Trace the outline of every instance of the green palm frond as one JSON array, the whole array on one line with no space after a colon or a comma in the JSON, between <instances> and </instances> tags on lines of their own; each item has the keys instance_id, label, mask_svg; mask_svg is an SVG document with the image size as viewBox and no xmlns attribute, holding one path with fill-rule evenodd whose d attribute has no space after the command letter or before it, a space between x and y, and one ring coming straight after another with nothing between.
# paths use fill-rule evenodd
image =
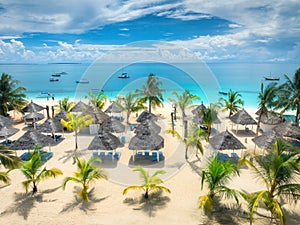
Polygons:
<instances>
[{"instance_id":1,"label":"green palm frond","mask_svg":"<svg viewBox=\"0 0 300 225\"><path fill-rule=\"evenodd\" d=\"M17 156L16 155L14 151L8 150L6 146L0 145L0 165L2 164L5 168L14 169L14 168L18 168L20 166L20 162L21 162L20 158Z\"/></svg>"},{"instance_id":2,"label":"green palm frond","mask_svg":"<svg viewBox=\"0 0 300 225\"><path fill-rule=\"evenodd\" d=\"M200 196L198 200L198 207L199 209L203 208L204 209L204 213L207 215L212 212L213 208L215 204L214 199L209 195L203 195L205 196Z\"/></svg>"},{"instance_id":3,"label":"green palm frond","mask_svg":"<svg viewBox=\"0 0 300 225\"><path fill-rule=\"evenodd\" d=\"M8 175L8 171L6 172L0 172L0 181L1 181L6 184L10 184L10 180L11 181Z\"/></svg>"}]
</instances>

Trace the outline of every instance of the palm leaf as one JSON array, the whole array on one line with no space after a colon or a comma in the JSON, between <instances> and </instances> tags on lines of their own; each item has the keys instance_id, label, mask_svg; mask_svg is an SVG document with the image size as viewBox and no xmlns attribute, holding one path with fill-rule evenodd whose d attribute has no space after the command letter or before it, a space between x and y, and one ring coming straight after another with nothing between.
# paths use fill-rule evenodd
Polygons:
<instances>
[{"instance_id":1,"label":"palm leaf","mask_svg":"<svg viewBox=\"0 0 300 225\"><path fill-rule=\"evenodd\" d=\"M143 189L143 186L133 185L134 186L130 186L124 189L123 191L123 195L126 195L127 194L129 190L138 190Z\"/></svg>"},{"instance_id":2,"label":"palm leaf","mask_svg":"<svg viewBox=\"0 0 300 225\"><path fill-rule=\"evenodd\" d=\"M211 212L212 212L214 204L214 200L208 195L203 195L205 196L200 196L198 200L198 207L199 209L203 208L206 215L210 213Z\"/></svg>"}]
</instances>

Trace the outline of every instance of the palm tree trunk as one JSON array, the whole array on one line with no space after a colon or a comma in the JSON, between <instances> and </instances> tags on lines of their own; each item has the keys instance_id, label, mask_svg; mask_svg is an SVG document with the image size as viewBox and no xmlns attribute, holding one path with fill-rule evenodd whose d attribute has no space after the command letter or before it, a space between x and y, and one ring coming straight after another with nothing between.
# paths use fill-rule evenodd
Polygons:
<instances>
[{"instance_id":1,"label":"palm tree trunk","mask_svg":"<svg viewBox=\"0 0 300 225\"><path fill-rule=\"evenodd\" d=\"M151 97L149 97L149 98L148 102L149 100L148 105L149 113L151 113Z\"/></svg>"},{"instance_id":2,"label":"palm tree trunk","mask_svg":"<svg viewBox=\"0 0 300 225\"><path fill-rule=\"evenodd\" d=\"M185 158L187 161L188 157L188 146L186 144L185 154ZM196 153L197 155L197 152Z\"/></svg>"},{"instance_id":3,"label":"palm tree trunk","mask_svg":"<svg viewBox=\"0 0 300 225\"><path fill-rule=\"evenodd\" d=\"M300 103L299 105L298 103L296 112L296 116L295 120L296 124L298 124L299 114L300 108L299 110L300 106Z\"/></svg>"},{"instance_id":4,"label":"palm tree trunk","mask_svg":"<svg viewBox=\"0 0 300 225\"><path fill-rule=\"evenodd\" d=\"M33 187L32 194L35 195L33 194L37 193L37 187L35 182L33 182Z\"/></svg>"},{"instance_id":5,"label":"palm tree trunk","mask_svg":"<svg viewBox=\"0 0 300 225\"><path fill-rule=\"evenodd\" d=\"M148 189L149 188L147 188L144 195L144 198L147 199L149 198L149 194L148 191L149 193Z\"/></svg>"},{"instance_id":6,"label":"palm tree trunk","mask_svg":"<svg viewBox=\"0 0 300 225\"><path fill-rule=\"evenodd\" d=\"M257 125L256 136L258 136L258 132L260 127L261 117L262 115L262 110L260 110L261 112L260 112Z\"/></svg>"}]
</instances>

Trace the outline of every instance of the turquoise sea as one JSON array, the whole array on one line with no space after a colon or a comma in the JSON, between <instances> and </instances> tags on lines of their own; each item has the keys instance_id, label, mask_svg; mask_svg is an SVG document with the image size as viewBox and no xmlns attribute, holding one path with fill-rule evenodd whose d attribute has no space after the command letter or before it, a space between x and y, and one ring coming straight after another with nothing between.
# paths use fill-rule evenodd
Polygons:
<instances>
[{"instance_id":1,"label":"turquoise sea","mask_svg":"<svg viewBox=\"0 0 300 225\"><path fill-rule=\"evenodd\" d=\"M104 91L110 99L115 98L117 94L124 94L129 91L134 91L145 83L148 75L153 72L162 82L162 87L167 90L164 95L165 99L171 96L172 91L190 90L191 92L201 96L201 100L205 103L217 101L222 96L217 92L232 89L241 93L246 106L251 107L256 107L257 103L257 94L260 88L262 82L266 84L271 81L265 81L264 76L270 76L280 77L279 83L285 82L284 73L293 78L294 73L300 66L300 64L286 64L282 63L262 64L255 64L215 63L216 64L182 63L142 62L129 64L113 63L101 63L98 62L89 64L4 64L0 65L0 73L6 72L15 79L20 81L20 85L26 87L28 99L34 99L38 97L47 97L43 93L48 92L56 98L70 97L71 98L82 99L91 91ZM49 79L51 75L60 72L67 72L59 77L57 82L50 82ZM125 72L131 77L127 79L122 79L117 76ZM85 79L90 83L77 84L75 80Z\"/></svg>"}]
</instances>

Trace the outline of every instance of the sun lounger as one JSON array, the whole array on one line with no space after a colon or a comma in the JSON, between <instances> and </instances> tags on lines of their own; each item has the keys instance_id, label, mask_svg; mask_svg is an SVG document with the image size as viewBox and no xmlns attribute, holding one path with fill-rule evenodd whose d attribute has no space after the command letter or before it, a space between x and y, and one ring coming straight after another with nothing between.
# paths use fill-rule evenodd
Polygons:
<instances>
[{"instance_id":1,"label":"sun lounger","mask_svg":"<svg viewBox=\"0 0 300 225\"><path fill-rule=\"evenodd\" d=\"M121 152L117 152L114 154L114 158L117 158L115 159L119 160L121 156Z\"/></svg>"},{"instance_id":2,"label":"sun lounger","mask_svg":"<svg viewBox=\"0 0 300 225\"><path fill-rule=\"evenodd\" d=\"M142 152L137 152L136 159L142 159L143 155Z\"/></svg>"},{"instance_id":3,"label":"sun lounger","mask_svg":"<svg viewBox=\"0 0 300 225\"><path fill-rule=\"evenodd\" d=\"M108 152L108 154L107 155L109 159L112 159L113 157L113 153L112 152Z\"/></svg>"},{"instance_id":4,"label":"sun lounger","mask_svg":"<svg viewBox=\"0 0 300 225\"><path fill-rule=\"evenodd\" d=\"M41 159L43 164L47 162L49 159L53 157L53 152L47 152L43 154L42 153Z\"/></svg>"},{"instance_id":5,"label":"sun lounger","mask_svg":"<svg viewBox=\"0 0 300 225\"><path fill-rule=\"evenodd\" d=\"M105 152L100 152L100 158L103 160L105 157Z\"/></svg>"},{"instance_id":6,"label":"sun lounger","mask_svg":"<svg viewBox=\"0 0 300 225\"><path fill-rule=\"evenodd\" d=\"M150 158L150 154L149 150L145 150L144 153L145 159L149 159Z\"/></svg>"},{"instance_id":7,"label":"sun lounger","mask_svg":"<svg viewBox=\"0 0 300 225\"><path fill-rule=\"evenodd\" d=\"M164 158L163 152L159 152L159 161L163 160Z\"/></svg>"},{"instance_id":8,"label":"sun lounger","mask_svg":"<svg viewBox=\"0 0 300 225\"><path fill-rule=\"evenodd\" d=\"M155 161L157 161L157 152L152 152L152 159L153 163Z\"/></svg>"},{"instance_id":9,"label":"sun lounger","mask_svg":"<svg viewBox=\"0 0 300 225\"><path fill-rule=\"evenodd\" d=\"M238 161L239 159L239 155L238 157L237 153L233 152L232 151L231 156L235 161Z\"/></svg>"},{"instance_id":10,"label":"sun lounger","mask_svg":"<svg viewBox=\"0 0 300 225\"><path fill-rule=\"evenodd\" d=\"M26 161L30 160L31 156L31 153L29 152L24 152L20 157L22 161Z\"/></svg>"},{"instance_id":11,"label":"sun lounger","mask_svg":"<svg viewBox=\"0 0 300 225\"><path fill-rule=\"evenodd\" d=\"M96 157L94 158L98 157L98 152L93 152L92 156L93 154L93 157Z\"/></svg>"}]
</instances>

